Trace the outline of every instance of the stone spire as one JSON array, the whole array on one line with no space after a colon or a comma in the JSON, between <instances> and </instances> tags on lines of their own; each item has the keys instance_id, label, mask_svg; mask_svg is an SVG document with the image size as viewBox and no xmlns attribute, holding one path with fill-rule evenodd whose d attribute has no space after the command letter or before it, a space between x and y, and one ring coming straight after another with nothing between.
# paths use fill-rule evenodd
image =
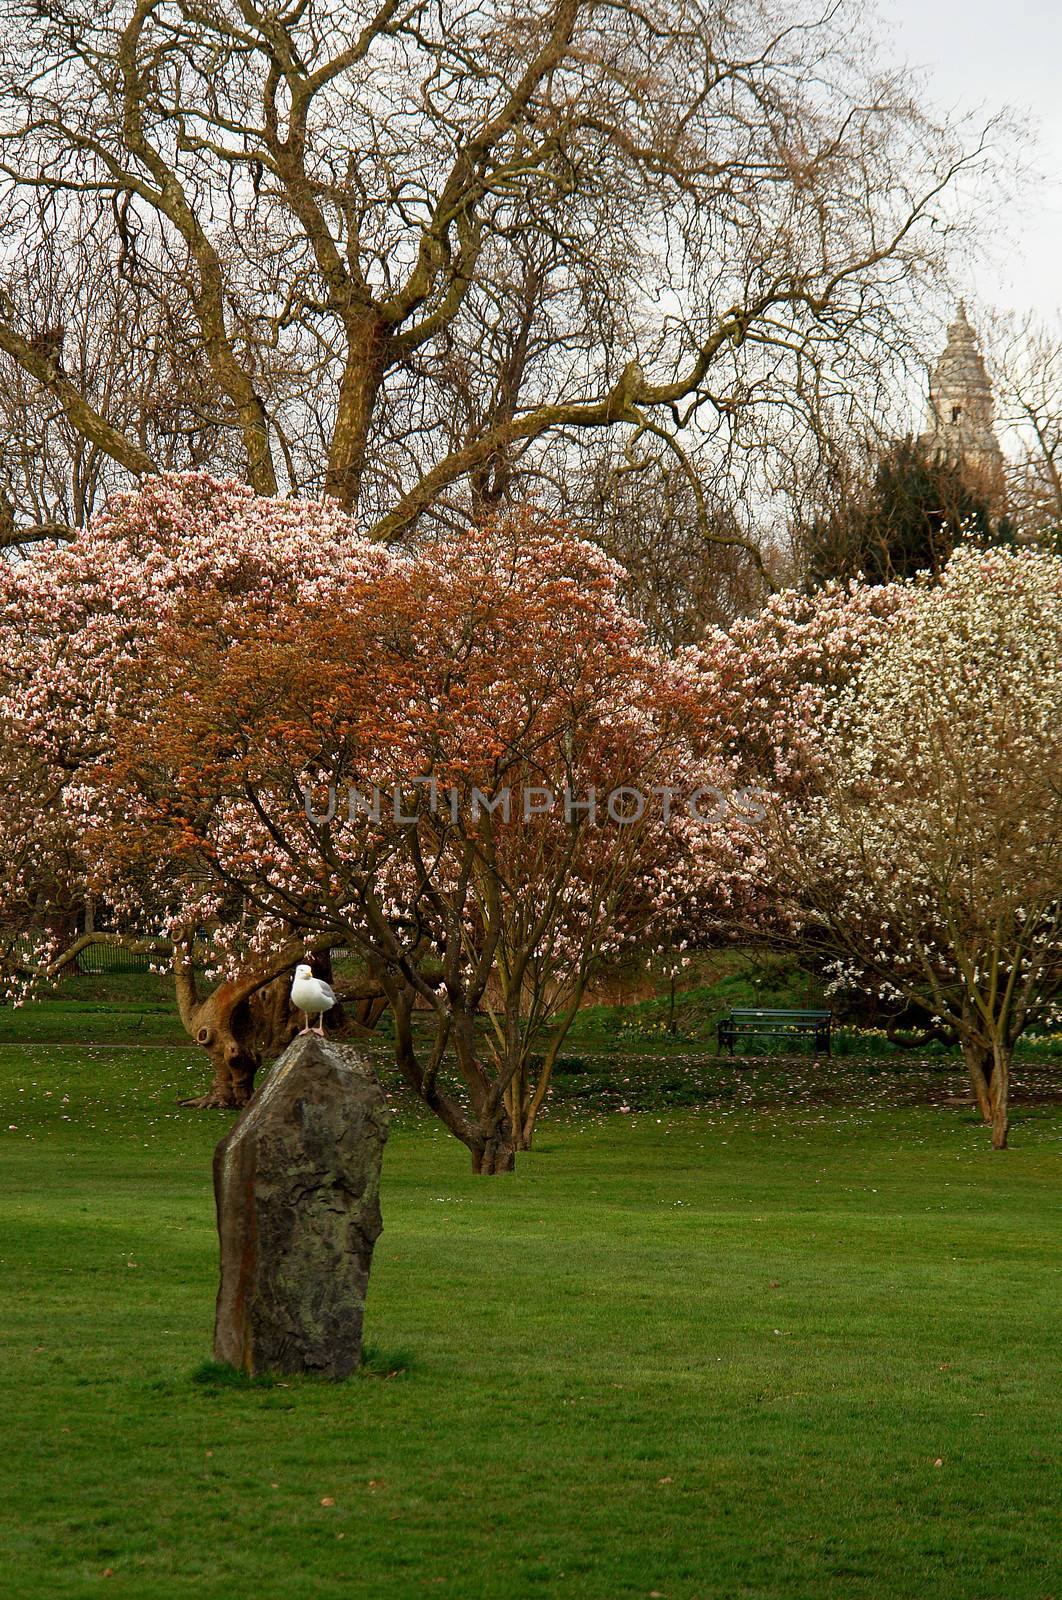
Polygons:
<instances>
[{"instance_id":1,"label":"stone spire","mask_svg":"<svg viewBox=\"0 0 1062 1600\"><path fill-rule=\"evenodd\" d=\"M1001 495L1003 486L1003 456L994 428L994 405L992 387L975 335L967 317L964 304L960 302L955 320L949 325L947 344L932 373L925 430L921 441L932 451L971 470L994 499Z\"/></svg>"}]
</instances>

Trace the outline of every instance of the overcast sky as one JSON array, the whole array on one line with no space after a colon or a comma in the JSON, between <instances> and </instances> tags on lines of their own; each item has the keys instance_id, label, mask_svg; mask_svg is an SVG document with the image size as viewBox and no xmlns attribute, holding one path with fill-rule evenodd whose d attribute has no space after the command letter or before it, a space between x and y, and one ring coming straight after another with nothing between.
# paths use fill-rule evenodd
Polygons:
<instances>
[{"instance_id":1,"label":"overcast sky","mask_svg":"<svg viewBox=\"0 0 1062 1600\"><path fill-rule=\"evenodd\" d=\"M1039 135L1034 161L1040 177L1027 189L1024 203L1006 218L1013 247L999 250L991 266L977 267L970 293L989 304L1022 312L1031 309L1050 319L1062 308L1062 0L881 0L877 10L888 29L889 49L897 58L925 71L928 96L942 109L983 107L990 112L1005 104L1030 116Z\"/></svg>"}]
</instances>

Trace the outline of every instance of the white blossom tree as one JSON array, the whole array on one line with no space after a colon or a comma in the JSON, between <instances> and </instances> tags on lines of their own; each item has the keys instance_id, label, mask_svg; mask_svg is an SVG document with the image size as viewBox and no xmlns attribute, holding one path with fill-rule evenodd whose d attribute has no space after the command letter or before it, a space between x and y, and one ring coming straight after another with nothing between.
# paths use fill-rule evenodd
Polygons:
<instances>
[{"instance_id":1,"label":"white blossom tree","mask_svg":"<svg viewBox=\"0 0 1062 1600\"><path fill-rule=\"evenodd\" d=\"M815 744L815 775L810 792L770 808L771 841L780 892L807 939L833 957L836 975L922 1007L957 1035L994 1148L1007 1146L1011 1051L1026 1026L1049 1016L1062 988L1062 559L1039 550L987 551L961 548L938 582L917 581L867 650L862 666L827 706Z\"/></svg>"}]
</instances>

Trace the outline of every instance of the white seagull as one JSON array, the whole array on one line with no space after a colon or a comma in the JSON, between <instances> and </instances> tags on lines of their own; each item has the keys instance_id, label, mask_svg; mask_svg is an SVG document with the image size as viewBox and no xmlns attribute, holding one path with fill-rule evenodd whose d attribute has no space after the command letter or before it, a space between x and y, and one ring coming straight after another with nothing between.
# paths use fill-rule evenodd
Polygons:
<instances>
[{"instance_id":1,"label":"white seagull","mask_svg":"<svg viewBox=\"0 0 1062 1600\"><path fill-rule=\"evenodd\" d=\"M329 984L313 976L309 964L300 964L296 966L291 992L291 999L294 1006L303 1012L306 1024L299 1035L315 1032L324 1037L323 1014L337 1004L337 997ZM311 1015L319 1017L317 1029L312 1028L309 1020Z\"/></svg>"}]
</instances>

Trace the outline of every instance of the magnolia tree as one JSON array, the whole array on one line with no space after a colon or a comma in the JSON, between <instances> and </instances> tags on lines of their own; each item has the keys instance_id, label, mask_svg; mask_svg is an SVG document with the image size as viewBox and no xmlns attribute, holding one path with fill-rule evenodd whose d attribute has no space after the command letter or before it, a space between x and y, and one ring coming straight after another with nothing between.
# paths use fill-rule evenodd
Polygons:
<instances>
[{"instance_id":1,"label":"magnolia tree","mask_svg":"<svg viewBox=\"0 0 1062 1600\"><path fill-rule=\"evenodd\" d=\"M336 566L364 560L368 570L385 570L388 557L364 546L333 506L268 504L199 477L159 479L144 496L123 499L63 553L43 548L34 560L0 570L0 752L4 773L1 831L4 843L0 898L4 925L35 935L31 961L9 947L6 968L15 993L24 992L34 975L56 973L94 934L69 942L70 909L87 890L107 894L125 929L124 941L159 957L173 956L181 1019L215 1062L216 1082L208 1103L239 1104L251 1090L259 1037L276 1018L277 997L262 992L306 947L293 924L291 946L250 970L228 973L212 995L199 996L193 973L193 936L213 925L183 898L178 862L143 849L112 860L106 855L99 774L114 772L117 737L143 696L167 692L156 663L160 639L199 615L217 620L255 597L260 606L281 592L292 599L331 580ZM232 895L222 914L239 914Z\"/></svg>"},{"instance_id":2,"label":"magnolia tree","mask_svg":"<svg viewBox=\"0 0 1062 1600\"><path fill-rule=\"evenodd\" d=\"M831 582L812 595L789 589L771 596L759 612L707 633L698 656L703 740L718 756L746 804L757 843L756 871L703 880L702 889L711 894L714 920L723 922L733 936L804 946L807 937L791 900L779 892L767 816L813 791L818 763L818 737L830 704L856 672L876 640L884 636L901 596L899 589Z\"/></svg>"},{"instance_id":3,"label":"magnolia tree","mask_svg":"<svg viewBox=\"0 0 1062 1600\"><path fill-rule=\"evenodd\" d=\"M900 587L872 587L832 581L811 595L788 589L772 596L759 611L734 623L728 630L713 629L704 640L702 655L704 730L726 763L746 783L777 799L802 794L815 770L819 728L830 704L842 687L849 683L875 642L887 635L890 619L903 599Z\"/></svg>"},{"instance_id":4,"label":"magnolia tree","mask_svg":"<svg viewBox=\"0 0 1062 1600\"><path fill-rule=\"evenodd\" d=\"M1062 981L1062 560L1038 551L980 551L964 547L953 556L942 577L869 593L863 587L774 603L774 624L759 621L745 630L757 642L747 661L753 728L747 743L772 787L765 838L780 914L803 941L832 959L837 978L920 1008L959 1039L981 1111L998 1149L1007 1143L1010 1062L1014 1044L1026 1026L1051 1014ZM720 669L734 665L729 645L719 651Z\"/></svg>"},{"instance_id":5,"label":"magnolia tree","mask_svg":"<svg viewBox=\"0 0 1062 1600\"><path fill-rule=\"evenodd\" d=\"M477 1171L506 1170L530 1139L557 1052L594 970L627 946L666 938L726 885L757 873L755 850L723 769L705 758L703 688L694 657L669 660L653 649L617 599L618 568L568 530L526 514L435 544L411 562L364 542L336 507L263 501L239 486L188 476L159 479L115 504L78 542L8 575L7 650L20 619L30 657L1 707L15 748L52 770L94 880L132 924L175 941L181 1014L215 1058L215 1103L238 1103L249 1091L255 1064L235 1025L240 1008L307 948L351 947L394 1012L398 1064L407 1082L469 1148ZM219 987L204 1001L192 990L188 945L196 929L209 930Z\"/></svg>"}]
</instances>

